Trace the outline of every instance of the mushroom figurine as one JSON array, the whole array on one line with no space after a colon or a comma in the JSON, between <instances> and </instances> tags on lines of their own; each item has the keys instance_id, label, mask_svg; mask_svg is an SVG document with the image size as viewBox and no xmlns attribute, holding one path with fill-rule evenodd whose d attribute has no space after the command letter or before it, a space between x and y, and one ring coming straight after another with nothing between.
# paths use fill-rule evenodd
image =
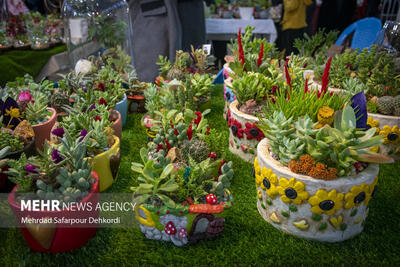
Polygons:
<instances>
[{"instance_id":1,"label":"mushroom figurine","mask_svg":"<svg viewBox=\"0 0 400 267\"><path fill-rule=\"evenodd\" d=\"M178 235L180 239L182 239L186 237L187 237L187 232L185 228L181 228L179 231L179 234Z\"/></svg>"},{"instance_id":2,"label":"mushroom figurine","mask_svg":"<svg viewBox=\"0 0 400 267\"><path fill-rule=\"evenodd\" d=\"M175 235L177 231L177 230L173 222L171 221L170 221L166 224L165 228L165 232L169 235Z\"/></svg>"},{"instance_id":3,"label":"mushroom figurine","mask_svg":"<svg viewBox=\"0 0 400 267\"><path fill-rule=\"evenodd\" d=\"M217 202L217 197L213 194L208 194L206 197L206 202L209 204L216 204Z\"/></svg>"}]
</instances>

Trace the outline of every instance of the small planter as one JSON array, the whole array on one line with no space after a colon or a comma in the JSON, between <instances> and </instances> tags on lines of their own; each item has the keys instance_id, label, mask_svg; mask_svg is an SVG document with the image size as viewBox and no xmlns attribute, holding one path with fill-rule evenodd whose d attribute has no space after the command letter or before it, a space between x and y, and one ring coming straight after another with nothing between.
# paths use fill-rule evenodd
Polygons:
<instances>
[{"instance_id":1,"label":"small planter","mask_svg":"<svg viewBox=\"0 0 400 267\"><path fill-rule=\"evenodd\" d=\"M118 170L120 162L120 139L114 135L114 145L106 151L102 153L97 155L91 159L91 162L93 167L93 171L97 173L99 178L99 188L100 192L104 191L112 185L117 178Z\"/></svg>"},{"instance_id":2,"label":"small planter","mask_svg":"<svg viewBox=\"0 0 400 267\"><path fill-rule=\"evenodd\" d=\"M151 130L152 125L153 126L152 122L153 120L149 114L145 114L147 115L144 115L141 121L142 126L145 128L146 134L148 137L149 141L153 140L158 132L154 132L156 131Z\"/></svg>"},{"instance_id":3,"label":"small planter","mask_svg":"<svg viewBox=\"0 0 400 267\"><path fill-rule=\"evenodd\" d=\"M234 15L232 10L223 10L221 16L223 16L221 17L225 19L229 19L233 18L233 14Z\"/></svg>"},{"instance_id":4,"label":"small planter","mask_svg":"<svg viewBox=\"0 0 400 267\"><path fill-rule=\"evenodd\" d=\"M182 246L195 243L201 239L210 239L218 236L223 232L224 226L224 218L222 218L224 210L234 205L230 197L230 201L217 204L199 204L187 205L180 209L169 209L164 206L155 206L146 204L135 207L136 217L139 222L141 231L147 239L160 240L170 242L177 246Z\"/></svg>"},{"instance_id":5,"label":"small planter","mask_svg":"<svg viewBox=\"0 0 400 267\"><path fill-rule=\"evenodd\" d=\"M118 137L121 141L122 135L122 123L121 114L117 111L116 111L118 114L118 119L114 121L112 127L114 131L114 135Z\"/></svg>"},{"instance_id":6,"label":"small planter","mask_svg":"<svg viewBox=\"0 0 400 267\"><path fill-rule=\"evenodd\" d=\"M146 112L145 105L145 97L142 95L128 95L127 97L129 101L129 107L128 109L129 113L144 113Z\"/></svg>"},{"instance_id":7,"label":"small planter","mask_svg":"<svg viewBox=\"0 0 400 267\"><path fill-rule=\"evenodd\" d=\"M55 123L57 119L57 114L54 108L48 108L48 109L52 114L48 121L45 122L40 124L34 125L32 125L33 130L35 135L35 139L36 149L39 150L43 150L43 148L45 140L50 140L50 134L51 130Z\"/></svg>"},{"instance_id":8,"label":"small planter","mask_svg":"<svg viewBox=\"0 0 400 267\"><path fill-rule=\"evenodd\" d=\"M7 159L19 159L22 153L25 153L27 157L34 155L36 152L35 144L35 140L33 139L32 141L25 146L22 150L16 151L8 155L7 154ZM1 168L0 169L0 192L10 192L15 185L16 184L14 184L8 180L8 175L4 172L8 170L8 166L7 165Z\"/></svg>"},{"instance_id":9,"label":"small planter","mask_svg":"<svg viewBox=\"0 0 400 267\"><path fill-rule=\"evenodd\" d=\"M244 160L249 162L253 162L257 154L257 146L260 141L264 138L264 134L262 132L257 126L258 122L259 122L258 118L252 115L246 114L238 110L238 101L236 100L229 105L229 110L227 114L229 130L229 147L230 151Z\"/></svg>"},{"instance_id":10,"label":"small planter","mask_svg":"<svg viewBox=\"0 0 400 267\"><path fill-rule=\"evenodd\" d=\"M379 114L368 113L368 117L370 117L379 124L375 127L379 128L379 134L384 135L384 144L380 145L379 153L390 156L395 160L400 162L400 132L398 129L394 128L395 126L400 127L400 116L395 116Z\"/></svg>"},{"instance_id":11,"label":"small planter","mask_svg":"<svg viewBox=\"0 0 400 267\"><path fill-rule=\"evenodd\" d=\"M126 122L128 110L128 102L126 94L124 94L124 99L117 103L114 109L118 111L121 115L122 121L122 125L124 126Z\"/></svg>"},{"instance_id":12,"label":"small planter","mask_svg":"<svg viewBox=\"0 0 400 267\"><path fill-rule=\"evenodd\" d=\"M246 20L251 20L253 18L253 14L254 8L252 7L239 7L239 12L241 19Z\"/></svg>"},{"instance_id":13,"label":"small planter","mask_svg":"<svg viewBox=\"0 0 400 267\"><path fill-rule=\"evenodd\" d=\"M66 210L56 211L21 211L21 206L16 201L16 196L15 191L18 187L17 185L8 196L8 202L14 214L19 222L24 239L31 250L38 252L56 253L69 251L80 248L86 244L96 233L97 229L97 224L88 223L89 218L98 218L98 210L95 209L77 212L70 212ZM90 192L80 203L91 203L92 207L96 207L99 201L99 184L97 174L93 172L95 181ZM86 218L88 222L75 224L73 228L69 227L64 224L55 222L55 218ZM52 222L40 224L26 224L22 223L22 219L27 217L38 219L43 218L45 219L52 218Z\"/></svg>"},{"instance_id":14,"label":"small planter","mask_svg":"<svg viewBox=\"0 0 400 267\"><path fill-rule=\"evenodd\" d=\"M301 175L292 172L270 156L267 139L263 139L258 146L258 156L254 163L258 199L257 206L260 215L269 223L279 230L299 237L326 242L339 242L350 238L362 232L368 212L368 203L375 193L379 166L375 164L371 164L363 171L354 176L343 177L329 181L316 179L309 176Z\"/></svg>"}]
</instances>

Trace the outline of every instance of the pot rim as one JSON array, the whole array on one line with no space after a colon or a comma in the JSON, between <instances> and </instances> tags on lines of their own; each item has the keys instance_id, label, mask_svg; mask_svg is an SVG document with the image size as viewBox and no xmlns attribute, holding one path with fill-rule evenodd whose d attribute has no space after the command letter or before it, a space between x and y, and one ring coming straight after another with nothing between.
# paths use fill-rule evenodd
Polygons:
<instances>
[{"instance_id":1,"label":"pot rim","mask_svg":"<svg viewBox=\"0 0 400 267\"><path fill-rule=\"evenodd\" d=\"M127 96L125 92L124 95L124 96L122 100L116 103L116 105L122 104L127 100Z\"/></svg>"},{"instance_id":2,"label":"pot rim","mask_svg":"<svg viewBox=\"0 0 400 267\"><path fill-rule=\"evenodd\" d=\"M121 113L117 110L113 109L114 112L115 110L118 114L118 116L117 120L113 121L113 125L115 125L120 121L122 120Z\"/></svg>"},{"instance_id":3,"label":"pot rim","mask_svg":"<svg viewBox=\"0 0 400 267\"><path fill-rule=\"evenodd\" d=\"M94 193L96 193L96 192L99 187L99 178L97 173L93 171L91 173L93 176L95 180L95 181L92 186L92 187L87 196L86 196L78 203L83 203L87 202ZM19 210L21 206L20 205L20 204L15 201L15 191L18 187L18 185L16 185L10 193L8 197L8 202L14 209ZM55 214L64 212L69 210L63 209L59 211L39 211L40 213L44 213L49 214L47 213Z\"/></svg>"},{"instance_id":4,"label":"pot rim","mask_svg":"<svg viewBox=\"0 0 400 267\"><path fill-rule=\"evenodd\" d=\"M120 140L117 136L113 135L114 141L115 141L114 143L108 150L94 156L95 157L90 157L94 159L95 158L104 156L107 153L111 153L108 151L111 151L115 149L115 147L119 146L120 142Z\"/></svg>"},{"instance_id":5,"label":"pot rim","mask_svg":"<svg viewBox=\"0 0 400 267\"><path fill-rule=\"evenodd\" d=\"M387 115L378 113L368 113L368 116L372 116L371 115L376 117L377 118L381 119L394 120L400 120L400 116L391 115Z\"/></svg>"},{"instance_id":6,"label":"pot rim","mask_svg":"<svg viewBox=\"0 0 400 267\"><path fill-rule=\"evenodd\" d=\"M259 122L259 119L255 116L248 114L245 113L241 111L237 108L238 104L239 104L237 100L233 100L229 105L229 109L237 115L242 117L246 119L247 120L256 121L254 122Z\"/></svg>"},{"instance_id":7,"label":"pot rim","mask_svg":"<svg viewBox=\"0 0 400 267\"><path fill-rule=\"evenodd\" d=\"M369 163L367 168L366 168L361 172L355 175L338 177L333 180L329 180L317 179L307 175L299 174L293 172L286 166L285 166L278 161L273 158L269 153L269 149L270 147L267 138L263 138L265 139L261 140L257 147L257 154L258 162L260 162L260 155L262 155L270 164L272 168L277 169L288 178L290 177L299 178L303 180L313 182L328 183L332 184L340 182L342 183L346 183L346 181L353 181L360 178L362 173L373 172L375 168L378 175L379 171L379 165L375 163Z\"/></svg>"},{"instance_id":8,"label":"pot rim","mask_svg":"<svg viewBox=\"0 0 400 267\"><path fill-rule=\"evenodd\" d=\"M48 107L47 110L52 112L52 114L50 118L46 121L42 123L34 125L32 125L32 128L36 128L39 127L44 126L50 123L57 117L57 113L55 109L50 107Z\"/></svg>"}]
</instances>

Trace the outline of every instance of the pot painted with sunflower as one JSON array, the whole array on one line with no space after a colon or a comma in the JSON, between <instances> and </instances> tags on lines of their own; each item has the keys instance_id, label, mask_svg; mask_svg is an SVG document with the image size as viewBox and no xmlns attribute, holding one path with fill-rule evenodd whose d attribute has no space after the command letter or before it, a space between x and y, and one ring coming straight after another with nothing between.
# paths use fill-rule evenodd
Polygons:
<instances>
[{"instance_id":1,"label":"pot painted with sunflower","mask_svg":"<svg viewBox=\"0 0 400 267\"><path fill-rule=\"evenodd\" d=\"M371 164L364 170L356 175L343 177L333 180L320 180L304 175L295 174L270 156L268 142L265 138L258 145L258 155L254 162L254 171L257 189L257 207L260 214L266 221L281 231L303 238L326 242L339 242L350 238L362 232L368 213L368 204L375 193L379 168L378 164Z\"/></svg>"},{"instance_id":2,"label":"pot painted with sunflower","mask_svg":"<svg viewBox=\"0 0 400 267\"><path fill-rule=\"evenodd\" d=\"M227 117L229 130L229 147L230 151L244 160L249 162L253 162L255 157L257 153L257 145L264 137L263 133L258 126L259 120L257 117L241 112L238 108L238 101L236 100L230 104L229 109L227 113Z\"/></svg>"},{"instance_id":3,"label":"pot painted with sunflower","mask_svg":"<svg viewBox=\"0 0 400 267\"><path fill-rule=\"evenodd\" d=\"M383 144L378 147L374 148L377 153L378 149L380 153L392 157L395 161L400 161L400 116L394 116L378 114L368 113L367 127L377 127L377 134L382 135L384 138Z\"/></svg>"}]
</instances>

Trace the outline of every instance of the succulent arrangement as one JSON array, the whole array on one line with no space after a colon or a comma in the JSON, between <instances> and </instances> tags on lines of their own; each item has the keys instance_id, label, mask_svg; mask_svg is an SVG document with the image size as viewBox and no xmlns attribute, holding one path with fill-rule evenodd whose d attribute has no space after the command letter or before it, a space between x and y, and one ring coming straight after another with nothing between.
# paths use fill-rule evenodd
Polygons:
<instances>
[{"instance_id":1,"label":"succulent arrangement","mask_svg":"<svg viewBox=\"0 0 400 267\"><path fill-rule=\"evenodd\" d=\"M303 38L299 38L294 41L293 47L297 49L299 53L299 56L309 58L315 58L321 56L321 55L325 57L325 55L330 47L332 46L337 39L338 35L338 31L331 31L327 32L323 29L319 29L311 38L308 34L304 34Z\"/></svg>"},{"instance_id":2,"label":"succulent arrangement","mask_svg":"<svg viewBox=\"0 0 400 267\"><path fill-rule=\"evenodd\" d=\"M286 117L283 112L274 111L273 115L269 119L262 122L264 133L269 142L271 155L285 166L287 166L294 172L308 175L318 179L332 180L338 177L346 176L362 170L368 162L376 162L380 163L391 162L391 159L371 151L370 148L377 146L383 142L382 136L374 136L377 129L371 128L365 131L356 128L357 120L353 108L349 106L345 106L343 110L337 111L331 124L333 123L333 127L327 124L317 129L318 123L314 123L312 119L307 115L300 117L294 122L293 117Z\"/></svg>"},{"instance_id":3,"label":"succulent arrangement","mask_svg":"<svg viewBox=\"0 0 400 267\"><path fill-rule=\"evenodd\" d=\"M90 163L85 159L86 151L86 143L89 138L91 133L86 136L87 137L74 139L68 132L65 132L63 138L60 138L61 145L57 148L52 148L46 145L45 150L38 156L27 158L24 153L19 160L9 160L7 163L10 167L7 173L11 181L18 185L17 193L25 193L23 196L35 199L56 199L64 203L74 202L78 202L87 196L95 181L91 171Z\"/></svg>"}]
</instances>

